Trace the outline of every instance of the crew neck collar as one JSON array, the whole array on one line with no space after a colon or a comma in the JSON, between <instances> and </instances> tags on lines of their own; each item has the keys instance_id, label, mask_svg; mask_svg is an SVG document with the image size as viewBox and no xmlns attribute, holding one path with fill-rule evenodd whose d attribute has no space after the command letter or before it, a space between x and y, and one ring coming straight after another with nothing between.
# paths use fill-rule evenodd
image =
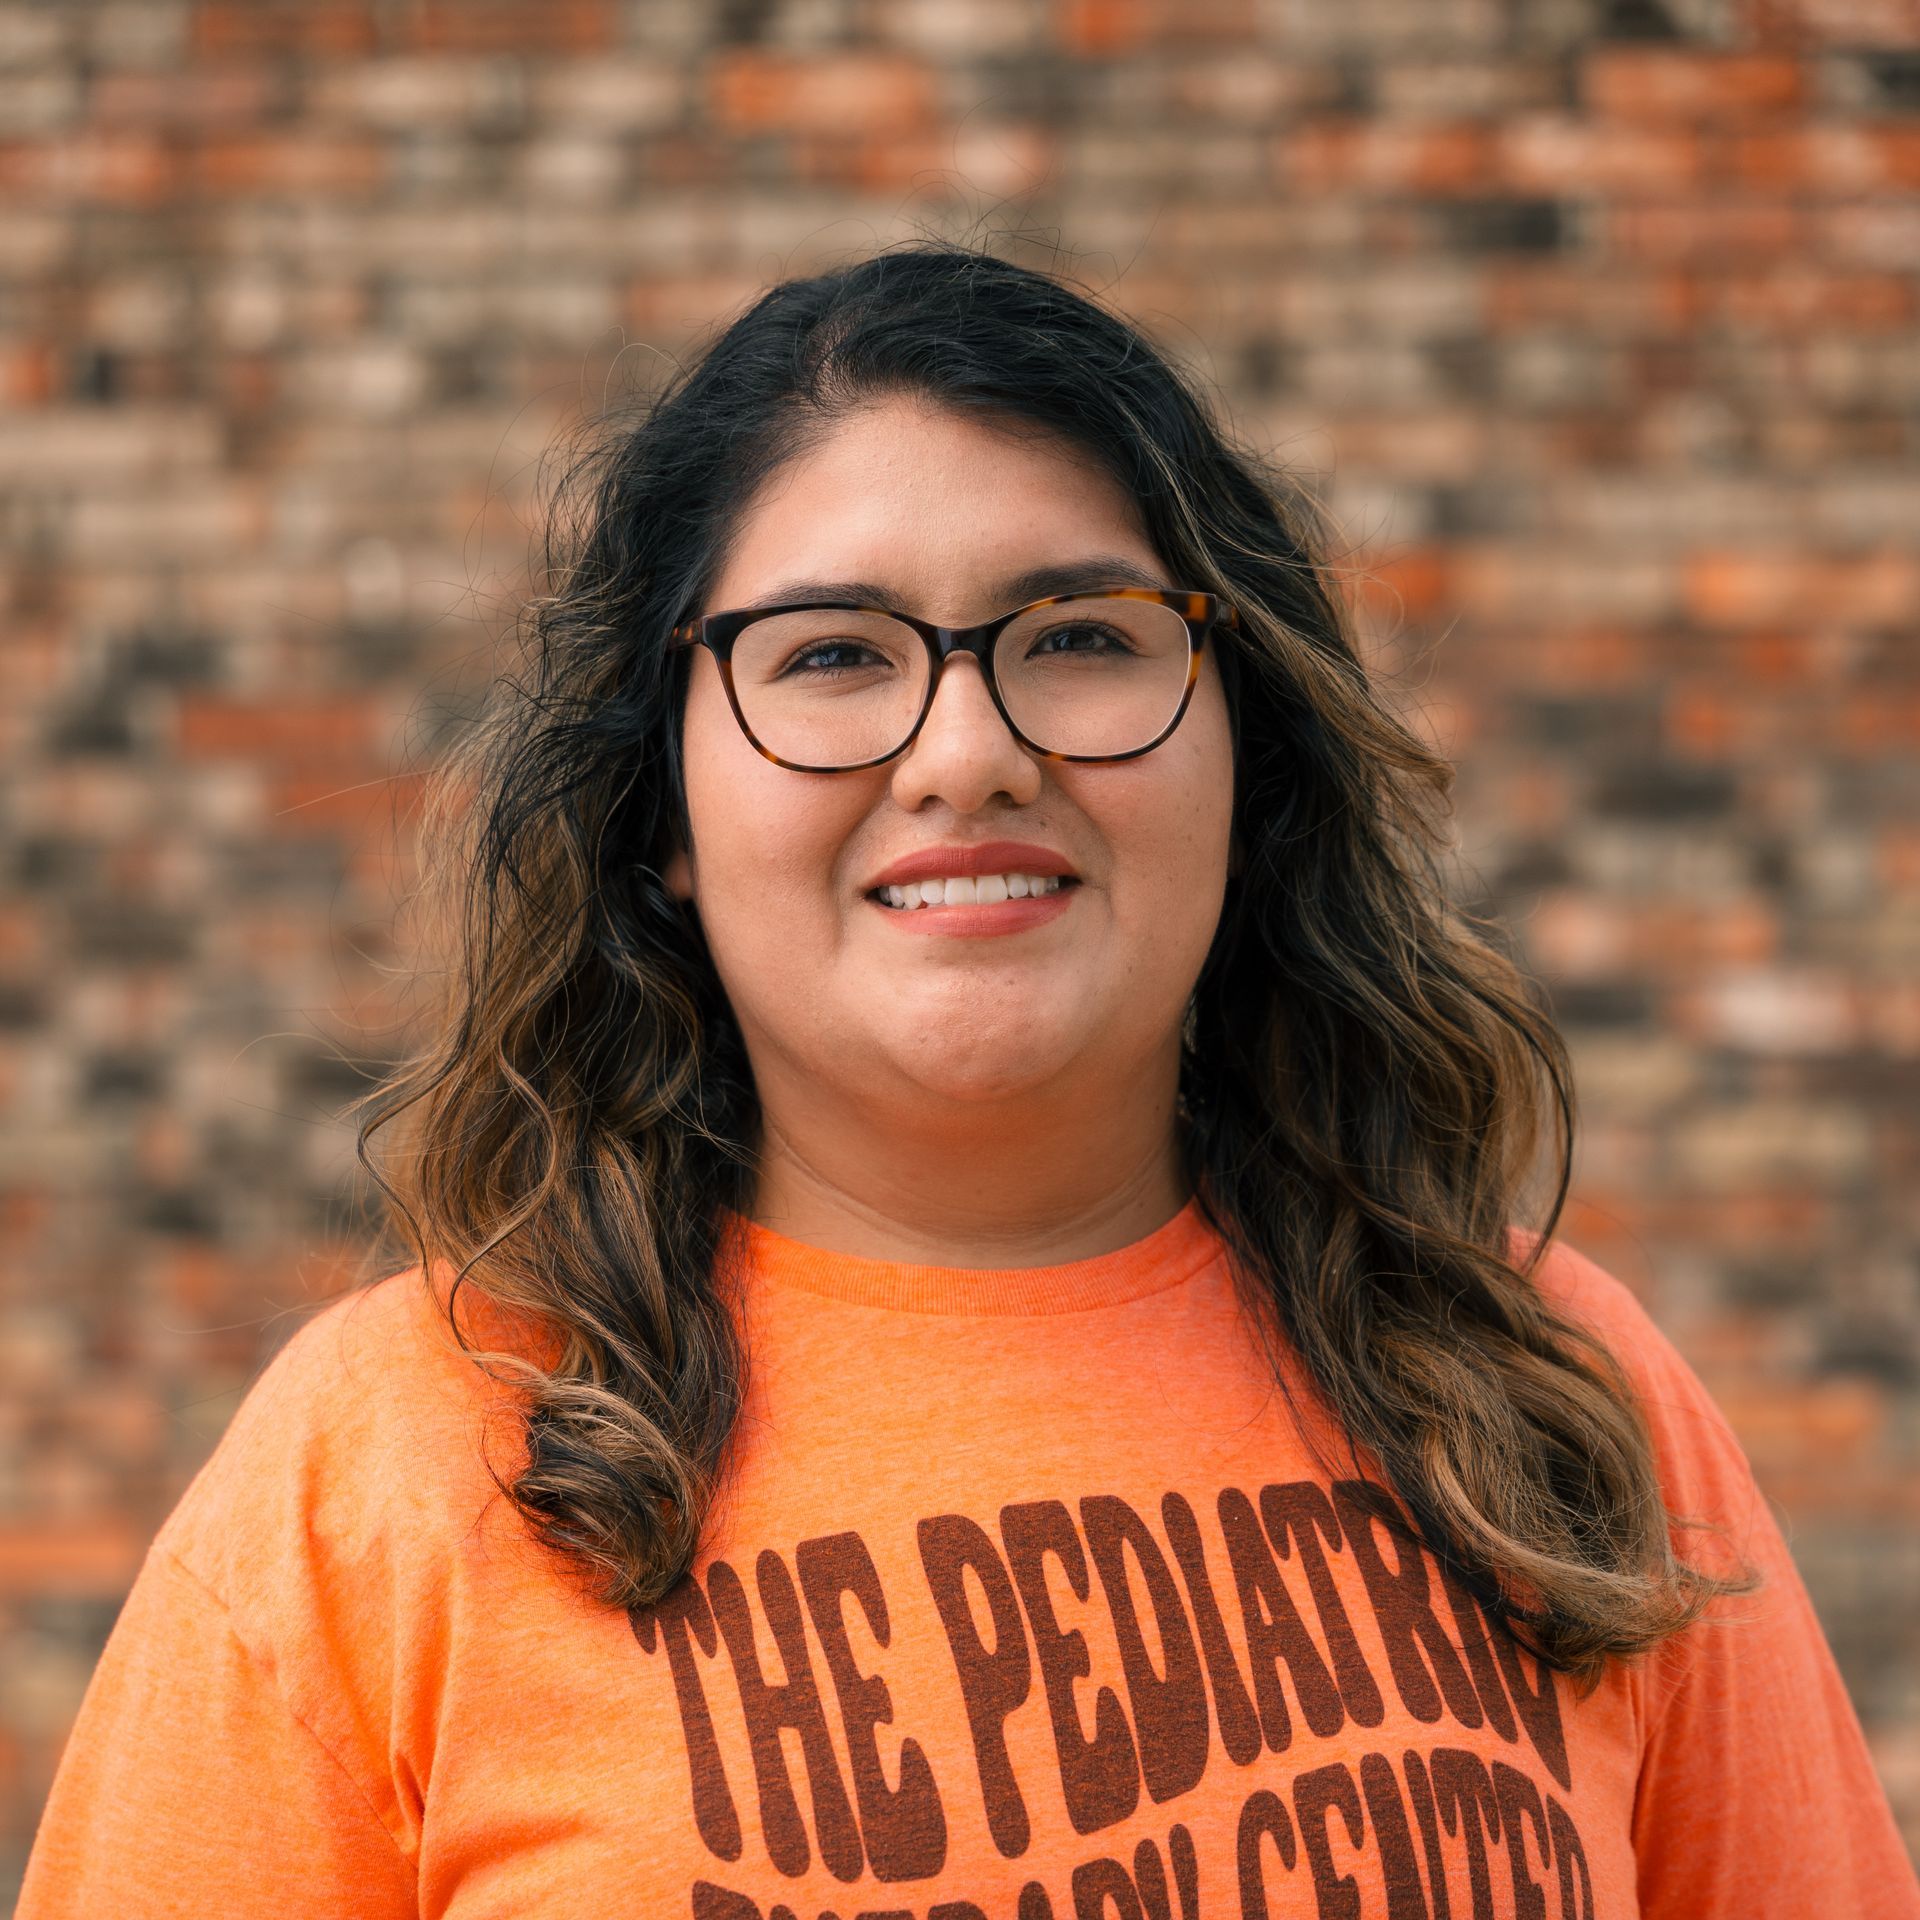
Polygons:
<instances>
[{"instance_id":1,"label":"crew neck collar","mask_svg":"<svg viewBox=\"0 0 1920 1920\"><path fill-rule=\"evenodd\" d=\"M1052 1265L1018 1268L977 1268L901 1262L834 1251L788 1237L726 1207L722 1217L744 1240L745 1270L752 1283L790 1286L855 1305L911 1312L973 1316L1035 1315L1090 1310L1128 1302L1178 1285L1201 1271L1218 1252L1219 1239L1201 1217L1198 1201L1191 1197L1175 1215L1145 1237L1100 1255Z\"/></svg>"}]
</instances>

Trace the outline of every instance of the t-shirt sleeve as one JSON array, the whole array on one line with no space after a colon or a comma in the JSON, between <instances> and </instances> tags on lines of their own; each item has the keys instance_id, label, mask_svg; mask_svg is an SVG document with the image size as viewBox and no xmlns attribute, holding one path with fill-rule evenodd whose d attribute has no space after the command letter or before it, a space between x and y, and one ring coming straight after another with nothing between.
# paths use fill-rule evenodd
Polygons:
<instances>
[{"instance_id":1,"label":"t-shirt sleeve","mask_svg":"<svg viewBox=\"0 0 1920 1920\"><path fill-rule=\"evenodd\" d=\"M244 1644L222 1602L164 1548L150 1552L113 1629L64 1751L27 1868L15 1920L122 1920L129 1915L334 1920L395 1920L416 1913L413 1870L363 1790L285 1700L273 1677Z\"/></svg>"},{"instance_id":2,"label":"t-shirt sleeve","mask_svg":"<svg viewBox=\"0 0 1920 1920\"><path fill-rule=\"evenodd\" d=\"M485 1554L493 1538L479 1523L494 1490L480 1453L484 1411L469 1363L442 1344L432 1308L412 1271L347 1295L306 1320L254 1381L214 1450L158 1533L102 1655L63 1755L29 1863L21 1912L27 1920L141 1914L352 1916L372 1920L413 1912L440 1689L449 1658L448 1571L461 1553Z\"/></svg>"},{"instance_id":3,"label":"t-shirt sleeve","mask_svg":"<svg viewBox=\"0 0 1920 1920\"><path fill-rule=\"evenodd\" d=\"M1844 1685L1782 1533L1732 1431L1698 1378L1625 1287L1586 1256L1556 1241L1540 1276L1544 1289L1596 1328L1630 1373L1649 1419L1668 1509L1685 1521L1674 1540L1684 1559L1712 1571L1728 1571L1743 1561L1760 1575L1754 1591L1715 1598L1703 1618L1656 1650L1636 1671L1644 1743L1632 1825L1644 1920L1717 1920L1718 1916L1847 1914L1853 1920L1918 1920L1920 1889Z\"/></svg>"}]
</instances>

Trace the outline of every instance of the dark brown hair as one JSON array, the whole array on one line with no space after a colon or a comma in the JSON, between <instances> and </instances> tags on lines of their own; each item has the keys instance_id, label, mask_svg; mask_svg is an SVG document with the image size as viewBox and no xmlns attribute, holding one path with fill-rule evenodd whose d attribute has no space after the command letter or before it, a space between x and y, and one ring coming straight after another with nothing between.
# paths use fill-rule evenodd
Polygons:
<instances>
[{"instance_id":1,"label":"dark brown hair","mask_svg":"<svg viewBox=\"0 0 1920 1920\"><path fill-rule=\"evenodd\" d=\"M1725 1585L1675 1556L1647 1431L1616 1360L1548 1304L1530 1278L1566 1201L1574 1104L1565 1045L1486 922L1453 903L1442 866L1452 767L1395 716L1359 659L1324 517L1306 487L1228 438L1197 389L1133 327L1062 279L963 245L917 244L770 289L650 401L608 412L556 496L546 534L546 591L528 604L526 659L437 772L423 899L445 945L421 1044L361 1101L360 1154L423 1269L461 1286L545 1331L541 1358L468 1350L518 1380L526 1451L500 1483L532 1529L609 1605L649 1604L687 1570L727 1461L745 1367L721 1281L721 1206L751 1212L758 1111L748 1060L694 914L662 882L671 848L690 842L680 755L686 655L665 640L701 603L731 529L767 474L850 404L906 392L1057 433L1121 482L1175 580L1231 601L1241 628L1218 641L1235 745L1235 823L1243 858L1197 984L1180 1103L1189 1183L1265 1329L1292 1348L1356 1448L1370 1451L1427 1545L1508 1628L1583 1681L1684 1626ZM1532 1255L1515 1265L1514 1225L1545 1147L1554 1182ZM371 1155L375 1131L405 1114L384 1168Z\"/></svg>"}]
</instances>

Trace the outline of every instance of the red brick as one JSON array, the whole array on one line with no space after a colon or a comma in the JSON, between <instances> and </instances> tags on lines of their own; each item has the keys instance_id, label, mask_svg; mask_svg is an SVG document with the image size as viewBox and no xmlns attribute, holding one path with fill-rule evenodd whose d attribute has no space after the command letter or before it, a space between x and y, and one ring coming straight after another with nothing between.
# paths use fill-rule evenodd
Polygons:
<instances>
[{"instance_id":1,"label":"red brick","mask_svg":"<svg viewBox=\"0 0 1920 1920\"><path fill-rule=\"evenodd\" d=\"M0 1522L0 1594L35 1597L65 1594L115 1596L124 1592L139 1564L146 1542L124 1519L104 1518L91 1522L36 1523L30 1519Z\"/></svg>"},{"instance_id":2,"label":"red brick","mask_svg":"<svg viewBox=\"0 0 1920 1920\"><path fill-rule=\"evenodd\" d=\"M276 831L292 836L327 835L356 837L382 828L415 799L418 781L377 779L350 781L304 774L285 774L269 783L265 799L266 813Z\"/></svg>"},{"instance_id":3,"label":"red brick","mask_svg":"<svg viewBox=\"0 0 1920 1920\"><path fill-rule=\"evenodd\" d=\"M375 744L376 709L365 696L343 695L309 703L249 700L210 694L191 694L180 700L175 738L182 752L197 758L235 757L280 765L359 759L370 754Z\"/></svg>"},{"instance_id":4,"label":"red brick","mask_svg":"<svg viewBox=\"0 0 1920 1920\"><path fill-rule=\"evenodd\" d=\"M24 713L36 707L61 685L70 671L75 637L71 621L54 613L37 617L25 612L9 621L4 644L0 646L0 708L10 708Z\"/></svg>"},{"instance_id":5,"label":"red brick","mask_svg":"<svg viewBox=\"0 0 1920 1920\"><path fill-rule=\"evenodd\" d=\"M1709 324L1787 333L1905 331L1914 325L1916 309L1915 282L1909 275L1825 272L1789 261L1766 272L1703 276L1698 283L1698 316Z\"/></svg>"},{"instance_id":6,"label":"red brick","mask_svg":"<svg viewBox=\"0 0 1920 1920\"><path fill-rule=\"evenodd\" d=\"M54 347L47 341L24 340L0 343L0 405L11 407L32 407L45 404L55 391L57 363Z\"/></svg>"},{"instance_id":7,"label":"red brick","mask_svg":"<svg viewBox=\"0 0 1920 1920\"><path fill-rule=\"evenodd\" d=\"M284 84L272 66L262 61L236 62L225 65L210 64L196 71L132 70L103 72L95 79L87 99L95 125L181 126L204 132L217 127L256 123L276 105Z\"/></svg>"},{"instance_id":8,"label":"red brick","mask_svg":"<svg viewBox=\"0 0 1920 1920\"><path fill-rule=\"evenodd\" d=\"M1910 554L1891 550L1841 558L1802 553L1713 551L1693 555L1686 563L1683 588L1690 617L1709 627L1818 621L1826 625L1895 626L1910 621L1920 595L1920 560Z\"/></svg>"},{"instance_id":9,"label":"red brick","mask_svg":"<svg viewBox=\"0 0 1920 1920\"><path fill-rule=\"evenodd\" d=\"M1613 47L1589 53L1581 63L1581 89L1586 104L1600 115L1625 119L1698 120L1743 120L1791 113L1801 107L1807 86L1804 63L1789 55L1692 49Z\"/></svg>"},{"instance_id":10,"label":"red brick","mask_svg":"<svg viewBox=\"0 0 1920 1920\"><path fill-rule=\"evenodd\" d=\"M188 177L193 189L216 195L274 195L365 196L379 185L385 173L386 157L377 142L338 136L285 135L229 138L203 142L190 151Z\"/></svg>"},{"instance_id":11,"label":"red brick","mask_svg":"<svg viewBox=\"0 0 1920 1920\"><path fill-rule=\"evenodd\" d=\"M1692 129L1590 120L1554 115L1528 115L1506 122L1492 132L1495 183L1512 192L1565 195L1585 199L1646 194L1666 203L1700 183L1704 172L1701 138Z\"/></svg>"},{"instance_id":12,"label":"red brick","mask_svg":"<svg viewBox=\"0 0 1920 1920\"><path fill-rule=\"evenodd\" d=\"M1920 893L1920 826L1896 821L1881 828L1875 837L1874 851L1879 882L1886 891L1894 895Z\"/></svg>"},{"instance_id":13,"label":"red brick","mask_svg":"<svg viewBox=\"0 0 1920 1920\"><path fill-rule=\"evenodd\" d=\"M1911 47L1916 37L1913 0L1741 0L1732 10L1731 28L1743 37L1765 46L1817 48L1830 45L1849 51L1862 46Z\"/></svg>"},{"instance_id":14,"label":"red brick","mask_svg":"<svg viewBox=\"0 0 1920 1920\"><path fill-rule=\"evenodd\" d=\"M238 1297L238 1287L243 1278L242 1264L214 1247L183 1243L150 1257L150 1281L168 1311L197 1321L217 1313Z\"/></svg>"},{"instance_id":15,"label":"red brick","mask_svg":"<svg viewBox=\"0 0 1920 1920\"><path fill-rule=\"evenodd\" d=\"M646 143L642 164L646 178L662 190L714 186L735 180L741 172L739 151L731 141L717 134L698 131L664 133Z\"/></svg>"},{"instance_id":16,"label":"red brick","mask_svg":"<svg viewBox=\"0 0 1920 1920\"><path fill-rule=\"evenodd\" d=\"M1753 964L1772 959L1779 950L1779 916L1757 899L1703 902L1653 899L1622 909L1618 916L1616 964L1634 971L1657 969L1675 972L1706 965Z\"/></svg>"},{"instance_id":17,"label":"red brick","mask_svg":"<svg viewBox=\"0 0 1920 1920\"><path fill-rule=\"evenodd\" d=\"M348 844L344 869L345 882L370 900L389 900L412 891L419 876L418 851L410 834L387 832L383 820L377 830L367 832Z\"/></svg>"},{"instance_id":18,"label":"red brick","mask_svg":"<svg viewBox=\"0 0 1920 1920\"><path fill-rule=\"evenodd\" d=\"M54 1196L43 1187L10 1186L0 1188L0 1235L16 1255L44 1233L54 1218Z\"/></svg>"},{"instance_id":19,"label":"red brick","mask_svg":"<svg viewBox=\"0 0 1920 1920\"><path fill-rule=\"evenodd\" d=\"M1595 334L1683 334L1694 324L1702 291L1699 280L1683 273L1653 271L1629 273L1602 265L1586 268L1550 263L1501 265L1487 275L1486 310L1489 326L1493 332L1527 330L1550 324L1577 325Z\"/></svg>"},{"instance_id":20,"label":"red brick","mask_svg":"<svg viewBox=\"0 0 1920 1920\"><path fill-rule=\"evenodd\" d=\"M232 417L263 416L270 412L282 391L279 359L266 353L245 353L235 351L222 356L213 372L213 384Z\"/></svg>"},{"instance_id":21,"label":"red brick","mask_svg":"<svg viewBox=\"0 0 1920 1920\"><path fill-rule=\"evenodd\" d=\"M1920 130L1897 123L1855 123L1842 125L1814 125L1738 135L1725 142L1717 169L1723 178L1744 188L1790 194L1842 195L1910 190L1920 184Z\"/></svg>"},{"instance_id":22,"label":"red brick","mask_svg":"<svg viewBox=\"0 0 1920 1920\"><path fill-rule=\"evenodd\" d=\"M1920 1061L1920 981L1882 979L1868 982L1861 991L1864 1003L1863 1023L1867 1046L1887 1057ZM1905 883L1910 893L1920 886L1920 879L1910 878Z\"/></svg>"},{"instance_id":23,"label":"red brick","mask_svg":"<svg viewBox=\"0 0 1920 1920\"><path fill-rule=\"evenodd\" d=\"M545 58L594 52L617 45L620 13L614 0L413 0L404 13L404 42L429 51L498 54L521 53Z\"/></svg>"},{"instance_id":24,"label":"red brick","mask_svg":"<svg viewBox=\"0 0 1920 1920\"><path fill-rule=\"evenodd\" d=\"M0 971L11 977L21 977L40 962L47 951L47 931L43 915L33 910L23 898L0 898Z\"/></svg>"},{"instance_id":25,"label":"red brick","mask_svg":"<svg viewBox=\"0 0 1920 1920\"><path fill-rule=\"evenodd\" d=\"M1582 624L1556 629L1549 642L1531 628L1520 633L1501 646L1495 664L1501 683L1517 690L1527 689L1556 694L1593 693L1645 686L1661 650L1652 636L1642 629Z\"/></svg>"},{"instance_id":26,"label":"red brick","mask_svg":"<svg viewBox=\"0 0 1920 1920\"><path fill-rule=\"evenodd\" d=\"M1878 162L1877 185L1890 189L1910 191L1920 189L1920 126L1888 124L1861 130L1861 140Z\"/></svg>"},{"instance_id":27,"label":"red brick","mask_svg":"<svg viewBox=\"0 0 1920 1920\"><path fill-rule=\"evenodd\" d=\"M1721 759L1737 734L1733 711L1734 703L1719 685L1711 683L1672 688L1663 702L1663 733L1667 746L1692 758Z\"/></svg>"},{"instance_id":28,"label":"red brick","mask_svg":"<svg viewBox=\"0 0 1920 1920\"><path fill-rule=\"evenodd\" d=\"M732 134L805 133L847 138L917 129L937 108L932 74L921 62L885 53L841 53L811 57L742 49L718 55L709 70L708 100L717 123Z\"/></svg>"},{"instance_id":29,"label":"red brick","mask_svg":"<svg viewBox=\"0 0 1920 1920\"><path fill-rule=\"evenodd\" d=\"M1361 120L1322 120L1277 136L1273 147L1277 177L1289 191L1317 193L1359 190L1440 194L1484 190L1493 180L1499 149L1497 135L1481 123L1429 124L1385 124Z\"/></svg>"},{"instance_id":30,"label":"red brick","mask_svg":"<svg viewBox=\"0 0 1920 1920\"><path fill-rule=\"evenodd\" d=\"M1138 54L1155 47L1174 44L1184 51L1210 43L1242 44L1258 49L1263 35L1258 0L1053 0L1054 36L1060 46L1075 58L1107 59Z\"/></svg>"},{"instance_id":31,"label":"red brick","mask_svg":"<svg viewBox=\"0 0 1920 1920\"><path fill-rule=\"evenodd\" d=\"M1055 0L1056 33L1062 46L1078 55L1106 56L1137 49L1154 35L1156 9L1149 0Z\"/></svg>"},{"instance_id":32,"label":"red brick","mask_svg":"<svg viewBox=\"0 0 1920 1920\"><path fill-rule=\"evenodd\" d=\"M1291 62L1266 49L1236 48L1195 59L1183 59L1169 69L1165 83L1169 108L1199 116L1213 124L1243 124L1269 131L1279 119L1312 106L1331 107L1337 95L1337 80L1326 71L1303 62Z\"/></svg>"},{"instance_id":33,"label":"red brick","mask_svg":"<svg viewBox=\"0 0 1920 1920\"><path fill-rule=\"evenodd\" d=\"M1834 745L1849 756L1890 756L1909 766L1920 756L1920 691L1864 687L1850 694L1842 704Z\"/></svg>"},{"instance_id":34,"label":"red brick","mask_svg":"<svg viewBox=\"0 0 1920 1920\"><path fill-rule=\"evenodd\" d=\"M624 304L627 323L646 335L662 332L684 334L703 330L722 316L731 314L761 290L762 281L739 270L649 279L629 287Z\"/></svg>"},{"instance_id":35,"label":"red brick","mask_svg":"<svg viewBox=\"0 0 1920 1920\"><path fill-rule=\"evenodd\" d=\"M194 8L193 35L197 52L218 57L237 52L290 54L335 58L372 53L377 39L372 8L358 0L303 0L299 5L280 0L265 5L262 0L221 0Z\"/></svg>"},{"instance_id":36,"label":"red brick","mask_svg":"<svg viewBox=\"0 0 1920 1920\"><path fill-rule=\"evenodd\" d=\"M1784 631L1737 632L1731 636L1727 671L1745 685L1762 687L1772 694L1794 696L1822 680L1847 671L1847 659L1834 659L1835 650L1823 645L1820 638L1806 632Z\"/></svg>"},{"instance_id":37,"label":"red brick","mask_svg":"<svg viewBox=\"0 0 1920 1920\"><path fill-rule=\"evenodd\" d=\"M1608 207L1599 234L1607 257L1647 265L1667 266L1754 260L1766 263L1811 256L1817 246L1824 218L1806 207L1761 199L1736 202L1717 198L1694 201L1652 201Z\"/></svg>"},{"instance_id":38,"label":"red brick","mask_svg":"<svg viewBox=\"0 0 1920 1920\"><path fill-rule=\"evenodd\" d=\"M0 143L0 197L19 201L74 202L145 208L162 204L176 189L179 174L175 156L168 144L143 134L91 133L43 142Z\"/></svg>"},{"instance_id":39,"label":"red brick","mask_svg":"<svg viewBox=\"0 0 1920 1920\"><path fill-rule=\"evenodd\" d=\"M21 1744L4 1725L0 1725L0 1803L16 1802L22 1798L27 1790L28 1772Z\"/></svg>"},{"instance_id":40,"label":"red brick","mask_svg":"<svg viewBox=\"0 0 1920 1920\"><path fill-rule=\"evenodd\" d=\"M167 1440L168 1411L155 1395L121 1379L109 1377L75 1384L63 1399L59 1417L65 1429L95 1458L118 1464L132 1464L156 1454Z\"/></svg>"},{"instance_id":41,"label":"red brick","mask_svg":"<svg viewBox=\"0 0 1920 1920\"><path fill-rule=\"evenodd\" d=\"M1744 1390L1728 1386L1721 1389L1722 1410L1745 1445L1756 1457L1802 1461L1812 1458L1830 1466L1858 1467L1883 1432L1886 1410L1882 1394L1859 1380L1840 1380L1788 1388L1776 1377Z\"/></svg>"},{"instance_id":42,"label":"red brick","mask_svg":"<svg viewBox=\"0 0 1920 1920\"><path fill-rule=\"evenodd\" d=\"M1007 195L1029 190L1046 178L1055 163L1052 144L1036 130L1027 127L985 128L967 124L958 128L863 136L854 140L800 136L791 145L795 177L883 192L910 191L935 195Z\"/></svg>"},{"instance_id":43,"label":"red brick","mask_svg":"<svg viewBox=\"0 0 1920 1920\"><path fill-rule=\"evenodd\" d=\"M1813 1254L1831 1240L1837 1203L1818 1190L1784 1179L1762 1186L1720 1192L1689 1188L1674 1192L1635 1192L1597 1196L1606 1211L1630 1222L1636 1238L1668 1245L1707 1247L1724 1261L1758 1256L1774 1258Z\"/></svg>"},{"instance_id":44,"label":"red brick","mask_svg":"<svg viewBox=\"0 0 1920 1920\"><path fill-rule=\"evenodd\" d=\"M1384 614L1387 619L1428 620L1445 600L1450 590L1449 570L1444 555L1433 549L1401 549L1369 570L1360 584L1364 602L1376 615Z\"/></svg>"}]
</instances>

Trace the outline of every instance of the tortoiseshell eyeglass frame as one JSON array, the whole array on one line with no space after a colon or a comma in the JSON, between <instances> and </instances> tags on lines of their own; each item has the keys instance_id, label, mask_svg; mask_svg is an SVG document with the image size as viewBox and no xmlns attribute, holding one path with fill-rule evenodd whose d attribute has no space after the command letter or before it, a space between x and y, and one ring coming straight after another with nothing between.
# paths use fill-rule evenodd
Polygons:
<instances>
[{"instance_id":1,"label":"tortoiseshell eyeglass frame","mask_svg":"<svg viewBox=\"0 0 1920 1920\"><path fill-rule=\"evenodd\" d=\"M1217 626L1238 630L1238 611L1218 596L1196 591L1113 587L1046 596L974 627L945 628L890 609L854 601L810 601L716 612L684 622L671 630L669 649L703 644L713 654L734 717L750 744L768 760L787 770L824 773L861 770L886 764L911 747L933 705L945 661L957 651L973 654L1000 716L1018 742L1040 758L1051 762L1108 763L1139 757L1161 744L1176 730L1190 703L1208 634ZM811 611L859 612L886 617L918 633L928 648L930 669L922 705L904 739L890 752L865 761L827 767L798 763L775 754L756 738L742 711L733 680L732 652L739 635L760 619ZM1145 745L1115 754L1071 754L1044 748L1024 735L1009 715L993 668L993 650L1001 632L1020 618L1048 606L1109 599L1125 599L1167 606L1182 618L1190 640L1187 673L1179 703L1164 729Z\"/></svg>"}]
</instances>

